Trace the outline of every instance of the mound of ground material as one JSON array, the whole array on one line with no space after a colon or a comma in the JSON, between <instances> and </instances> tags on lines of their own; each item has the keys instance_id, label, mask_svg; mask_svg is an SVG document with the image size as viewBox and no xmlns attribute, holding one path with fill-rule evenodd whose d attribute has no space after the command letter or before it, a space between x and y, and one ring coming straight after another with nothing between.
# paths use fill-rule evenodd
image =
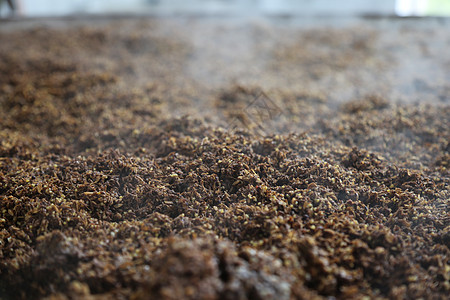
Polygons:
<instances>
[{"instance_id":1,"label":"mound of ground material","mask_svg":"<svg viewBox=\"0 0 450 300\"><path fill-rule=\"evenodd\" d=\"M46 20L0 22L0 125L0 299L402 299L446 299L450 291L450 225L449 203L450 99L448 43L450 34L434 21L334 20L332 24L301 23L279 20L250 21L205 18L107 19L90 20Z\"/></svg>"}]
</instances>

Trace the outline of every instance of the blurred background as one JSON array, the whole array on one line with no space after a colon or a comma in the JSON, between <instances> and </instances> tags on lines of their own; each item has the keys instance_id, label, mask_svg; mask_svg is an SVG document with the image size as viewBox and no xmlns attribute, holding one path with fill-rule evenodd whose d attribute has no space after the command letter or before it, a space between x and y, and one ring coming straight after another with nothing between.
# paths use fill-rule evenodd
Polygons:
<instances>
[{"instance_id":1,"label":"blurred background","mask_svg":"<svg viewBox=\"0 0 450 300\"><path fill-rule=\"evenodd\" d=\"M19 16L32 17L59 16L83 14L150 14L162 15L185 14L227 14L250 15L280 15L287 16L291 15L298 16L304 15L313 16L402 16L450 16L450 0L379 0L375 1L361 0L348 0L344 1L326 0L188 0L130 0L126 1L118 0L0 0L0 16L4 17Z\"/></svg>"}]
</instances>

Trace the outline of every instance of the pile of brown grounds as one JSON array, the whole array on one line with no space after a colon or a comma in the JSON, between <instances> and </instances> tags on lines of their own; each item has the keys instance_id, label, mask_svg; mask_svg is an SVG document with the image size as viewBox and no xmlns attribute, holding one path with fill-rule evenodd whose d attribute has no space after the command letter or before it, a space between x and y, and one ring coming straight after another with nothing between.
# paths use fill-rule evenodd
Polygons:
<instances>
[{"instance_id":1,"label":"pile of brown grounds","mask_svg":"<svg viewBox=\"0 0 450 300\"><path fill-rule=\"evenodd\" d=\"M249 25L245 34L238 25L216 24L212 20L129 19L90 21L52 22L36 27L14 21L2 23L0 55L0 299L386 299L446 299L450 291L450 217L449 213L450 87L445 80L450 64L445 55L439 57L442 67L435 77L413 83L421 89L409 94L409 77L394 77L404 52L430 58L442 48L422 43L430 36L443 35L448 42L450 34L426 27L416 31L394 24L387 38L376 24L332 29L318 27L303 29L257 23ZM419 95L423 101L393 101L402 93L407 98Z\"/></svg>"}]
</instances>

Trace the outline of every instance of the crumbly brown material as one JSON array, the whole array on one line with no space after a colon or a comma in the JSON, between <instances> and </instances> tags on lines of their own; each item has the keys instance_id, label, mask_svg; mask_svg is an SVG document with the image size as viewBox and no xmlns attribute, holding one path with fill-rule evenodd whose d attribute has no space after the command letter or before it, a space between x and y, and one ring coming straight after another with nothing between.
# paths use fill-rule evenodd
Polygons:
<instances>
[{"instance_id":1,"label":"crumbly brown material","mask_svg":"<svg viewBox=\"0 0 450 300\"><path fill-rule=\"evenodd\" d=\"M450 291L449 139L449 87L441 86L434 101L418 104L393 102L382 91L340 101L347 93L336 87L335 94L289 88L289 82L275 81L281 69L288 76L300 75L312 86L328 75L389 71L383 56L395 62L388 47L377 46L378 29L358 28L297 30L290 43L273 45L260 37L273 34L270 27L254 25L252 36L261 53L275 58L265 64L267 75L251 83L253 72L219 64L225 73L242 74L242 82L224 86L211 75L212 87L202 81L190 62L200 61L194 49L198 41L188 41L174 20L118 20L72 28L13 29L1 31L0 61L0 299L313 299L334 298L445 299ZM264 91L278 114L261 121L247 108ZM219 26L216 30L218 41L227 46L228 37ZM420 32L408 37L419 45L423 36ZM211 60L213 45L199 53ZM295 73L292 64L309 68ZM211 65L203 65L205 72L211 72ZM173 26L158 27L159 21ZM269 87L274 81L280 88ZM277 29L287 34L288 28Z\"/></svg>"}]
</instances>

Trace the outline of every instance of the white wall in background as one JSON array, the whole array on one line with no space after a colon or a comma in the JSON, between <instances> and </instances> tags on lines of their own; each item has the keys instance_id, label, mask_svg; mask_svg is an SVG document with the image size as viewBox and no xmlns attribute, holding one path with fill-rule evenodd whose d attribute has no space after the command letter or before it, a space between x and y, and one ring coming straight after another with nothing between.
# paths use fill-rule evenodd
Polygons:
<instances>
[{"instance_id":1,"label":"white wall in background","mask_svg":"<svg viewBox=\"0 0 450 300\"><path fill-rule=\"evenodd\" d=\"M390 15L394 14L395 2L397 0L376 0L376 1L360 0L343 1L333 0L261 0L264 11L268 13L283 14L311 15Z\"/></svg>"},{"instance_id":2,"label":"white wall in background","mask_svg":"<svg viewBox=\"0 0 450 300\"><path fill-rule=\"evenodd\" d=\"M217 13L239 14L310 15L341 15L392 15L396 13L400 15L420 15L425 13L416 13L424 10L424 6L430 3L450 3L450 0L15 0L21 4L21 14L27 16L58 16L71 14L90 13L98 14L105 13L126 13L153 14L196 13L200 14ZM4 2L0 13L4 16L8 9Z\"/></svg>"},{"instance_id":3,"label":"white wall in background","mask_svg":"<svg viewBox=\"0 0 450 300\"><path fill-rule=\"evenodd\" d=\"M68 0L18 0L21 5L21 14L28 16L56 16L81 13L104 13L121 12L125 13L130 12L135 12L147 1L143 0Z\"/></svg>"},{"instance_id":4,"label":"white wall in background","mask_svg":"<svg viewBox=\"0 0 450 300\"><path fill-rule=\"evenodd\" d=\"M415 16L422 15L425 13L428 2L427 0L397 0L396 3L396 13L401 16L411 16L411 15Z\"/></svg>"}]
</instances>

